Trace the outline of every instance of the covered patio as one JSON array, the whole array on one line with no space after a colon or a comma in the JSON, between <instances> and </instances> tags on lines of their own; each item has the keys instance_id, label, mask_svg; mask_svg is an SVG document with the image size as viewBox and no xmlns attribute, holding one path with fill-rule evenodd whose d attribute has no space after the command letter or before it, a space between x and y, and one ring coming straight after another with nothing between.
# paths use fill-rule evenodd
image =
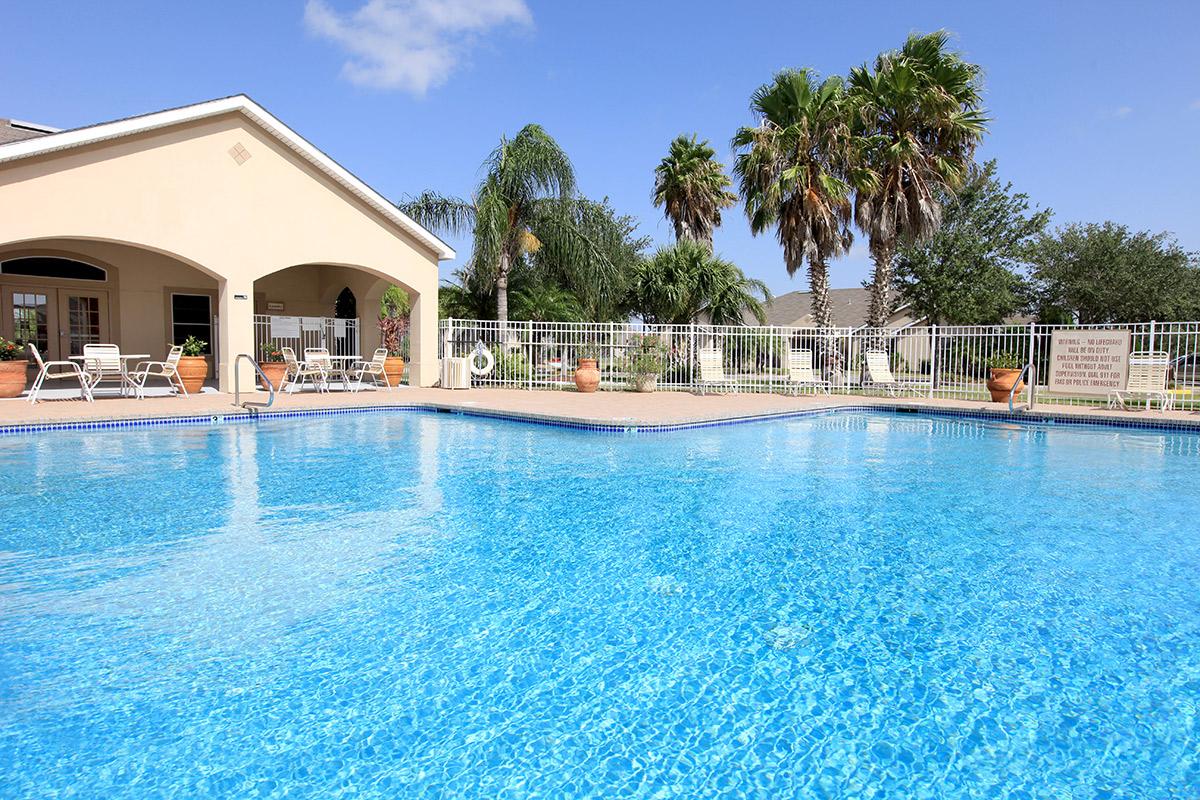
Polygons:
<instances>
[{"instance_id":1,"label":"covered patio","mask_svg":"<svg viewBox=\"0 0 1200 800\"><path fill-rule=\"evenodd\" d=\"M88 343L109 342L162 359L169 347L192 335L206 342L214 388L232 392L236 355L244 353L258 359L262 343L295 331L297 343L367 357L380 342L376 322L380 298L390 284L403 287L412 301L408 384L430 387L437 379L437 263L454 255L451 249L244 95L0 145L0 337L35 343L48 359L67 359ZM252 384L249 364L242 362L242 387Z\"/></svg>"}]
</instances>

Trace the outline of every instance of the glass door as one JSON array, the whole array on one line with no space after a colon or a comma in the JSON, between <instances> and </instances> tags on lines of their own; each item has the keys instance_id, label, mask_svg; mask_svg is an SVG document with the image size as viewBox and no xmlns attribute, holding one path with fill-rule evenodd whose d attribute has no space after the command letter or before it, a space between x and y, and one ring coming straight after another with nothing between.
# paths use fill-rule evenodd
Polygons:
<instances>
[{"instance_id":1,"label":"glass door","mask_svg":"<svg viewBox=\"0 0 1200 800\"><path fill-rule=\"evenodd\" d=\"M0 328L2 335L19 344L33 343L45 359L56 359L58 342L57 331L57 300L55 290L38 287L4 287L3 299L4 323Z\"/></svg>"},{"instance_id":2,"label":"glass door","mask_svg":"<svg viewBox=\"0 0 1200 800\"><path fill-rule=\"evenodd\" d=\"M65 323L59 330L59 345L62 359L74 355L82 355L84 344L112 342L108 328L107 293L81 292L70 290L59 290L59 319Z\"/></svg>"}]
</instances>

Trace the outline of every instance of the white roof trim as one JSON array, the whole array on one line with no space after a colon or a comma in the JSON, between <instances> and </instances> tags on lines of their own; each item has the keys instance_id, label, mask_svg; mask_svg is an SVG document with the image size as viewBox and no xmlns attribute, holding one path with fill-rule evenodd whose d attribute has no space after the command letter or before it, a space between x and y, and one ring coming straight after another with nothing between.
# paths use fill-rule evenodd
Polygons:
<instances>
[{"instance_id":1,"label":"white roof trim","mask_svg":"<svg viewBox=\"0 0 1200 800\"><path fill-rule=\"evenodd\" d=\"M237 111L244 114L281 142L312 164L344 188L436 252L440 260L456 258L455 251L439 238L403 213L398 208L245 95L237 95L183 107L52 134L36 138L0 145L0 163L86 145Z\"/></svg>"}]
</instances>

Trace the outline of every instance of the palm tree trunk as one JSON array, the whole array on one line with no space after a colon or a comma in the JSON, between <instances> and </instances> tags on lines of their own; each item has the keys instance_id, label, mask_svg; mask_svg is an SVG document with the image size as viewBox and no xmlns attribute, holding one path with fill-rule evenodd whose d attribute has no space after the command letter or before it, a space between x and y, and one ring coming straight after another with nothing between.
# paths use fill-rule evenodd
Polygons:
<instances>
[{"instance_id":1,"label":"palm tree trunk","mask_svg":"<svg viewBox=\"0 0 1200 800\"><path fill-rule=\"evenodd\" d=\"M891 311L889 298L892 281L892 267L894 248L889 244L874 244L870 247L874 265L868 314L868 325L873 328L881 328L886 327Z\"/></svg>"},{"instance_id":2,"label":"palm tree trunk","mask_svg":"<svg viewBox=\"0 0 1200 800\"><path fill-rule=\"evenodd\" d=\"M502 324L508 321L508 282L510 263L508 253L502 252L500 258L496 283L497 293L497 318Z\"/></svg>"},{"instance_id":3,"label":"palm tree trunk","mask_svg":"<svg viewBox=\"0 0 1200 800\"><path fill-rule=\"evenodd\" d=\"M815 326L819 329L828 329L832 327L831 309L830 305L828 269L824 261L810 260L808 264L808 275L810 290L812 294L811 315Z\"/></svg>"}]
</instances>

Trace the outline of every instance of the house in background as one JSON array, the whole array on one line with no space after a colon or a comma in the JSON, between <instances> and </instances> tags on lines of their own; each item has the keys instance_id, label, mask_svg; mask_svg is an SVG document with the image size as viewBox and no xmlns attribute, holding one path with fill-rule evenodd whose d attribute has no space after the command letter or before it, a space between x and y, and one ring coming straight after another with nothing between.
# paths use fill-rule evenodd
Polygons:
<instances>
[{"instance_id":1,"label":"house in background","mask_svg":"<svg viewBox=\"0 0 1200 800\"><path fill-rule=\"evenodd\" d=\"M114 342L125 351L164 356L168 347L192 334L208 342L220 390L232 391L235 357L242 352L258 358L258 346L267 340L323 345L368 355L380 341L375 323L380 297L389 284L402 285L412 298L409 383L428 387L437 380L437 301L439 260L454 257L453 250L245 95L236 96L66 131L10 120L0 121L0 336L32 341L52 359L81 354L85 342Z\"/></svg>"},{"instance_id":2,"label":"house in background","mask_svg":"<svg viewBox=\"0 0 1200 800\"><path fill-rule=\"evenodd\" d=\"M833 326L839 328L860 328L866 326L871 291L865 288L847 288L843 289L831 289L829 293ZM814 325L811 313L811 292L796 291L775 297L771 302L765 305L767 316L766 324L773 326L806 328ZM926 324L926 319L912 315L908 304L898 304L888 319L887 328L900 329ZM747 324L758 324L753 318L747 318Z\"/></svg>"}]
</instances>

